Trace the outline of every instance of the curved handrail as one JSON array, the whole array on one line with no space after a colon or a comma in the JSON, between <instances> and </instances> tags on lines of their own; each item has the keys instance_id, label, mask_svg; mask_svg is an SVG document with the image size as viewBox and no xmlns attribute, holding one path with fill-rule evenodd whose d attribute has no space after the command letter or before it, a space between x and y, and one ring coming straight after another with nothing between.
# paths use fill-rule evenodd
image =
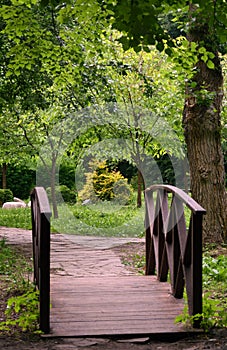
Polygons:
<instances>
[{"instance_id":1,"label":"curved handrail","mask_svg":"<svg viewBox=\"0 0 227 350\"><path fill-rule=\"evenodd\" d=\"M187 205L187 207L195 213L199 213L204 214L206 213L206 210L201 206L192 198L186 193L183 190L171 185L164 185L160 184L162 185L153 185L146 189L145 192L151 191L164 190L168 192L170 192L176 195L183 203Z\"/></svg>"},{"instance_id":2,"label":"curved handrail","mask_svg":"<svg viewBox=\"0 0 227 350\"><path fill-rule=\"evenodd\" d=\"M146 274L149 275L157 274L157 278L162 282L167 280L168 272L170 272L170 278L172 294L177 298L183 298L184 285L186 288L188 299L189 315L202 314L202 223L203 215L207 212L199 204L182 190L170 185L153 185L145 190L145 196L146 214L145 218L146 230ZM189 228L187 228L185 214L185 206L187 206L191 211ZM198 328L200 320L194 321L194 326ZM152 194L157 191L156 199ZM172 196L171 200L168 198L169 194Z\"/></svg>"},{"instance_id":3,"label":"curved handrail","mask_svg":"<svg viewBox=\"0 0 227 350\"><path fill-rule=\"evenodd\" d=\"M40 292L40 329L45 333L49 333L50 327L50 222L51 212L47 195L45 189L42 187L35 187L31 194L31 202L32 224L32 231L33 253L34 275L34 282Z\"/></svg>"}]
</instances>

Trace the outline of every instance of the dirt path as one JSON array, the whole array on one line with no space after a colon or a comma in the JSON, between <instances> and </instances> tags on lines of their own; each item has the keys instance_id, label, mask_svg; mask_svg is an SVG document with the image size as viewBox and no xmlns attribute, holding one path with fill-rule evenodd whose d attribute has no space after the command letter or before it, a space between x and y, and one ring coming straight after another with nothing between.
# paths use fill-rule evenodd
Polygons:
<instances>
[{"instance_id":1,"label":"dirt path","mask_svg":"<svg viewBox=\"0 0 227 350\"><path fill-rule=\"evenodd\" d=\"M173 338L168 340L149 338L149 337L133 339L80 338L42 339L36 341L6 338L0 336L0 349L13 350L26 350L30 349L39 350L69 350L73 349L96 350L144 350L163 349L176 350L180 349L197 350L203 349L204 350L227 350L227 330L216 331L211 334L200 336L193 336L182 339ZM59 274L72 274L78 276L94 273L93 267L95 262L97 269L97 274L112 273L118 275L136 273L121 263L121 257L129 257L135 253L142 253L144 249L143 244L143 240L137 239L128 239L89 237L84 237L68 235L52 235L52 256L61 249L62 245L69 245L73 244L79 253L81 245L89 254L89 264L82 271L80 261L78 258L76 265L72 265L70 259L64 259L64 261L56 261L52 258L53 264L51 265L52 277ZM31 252L31 231L0 227L0 239L5 238L9 244L21 247L20 251L28 257ZM108 251L105 255L105 260L101 258L103 250ZM106 259L107 255L110 260Z\"/></svg>"}]
</instances>

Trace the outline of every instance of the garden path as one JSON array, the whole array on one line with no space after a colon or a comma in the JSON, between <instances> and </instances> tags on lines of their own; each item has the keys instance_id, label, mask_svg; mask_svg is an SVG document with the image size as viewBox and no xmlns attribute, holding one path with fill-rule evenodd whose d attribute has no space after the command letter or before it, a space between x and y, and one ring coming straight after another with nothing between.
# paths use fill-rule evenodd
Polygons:
<instances>
[{"instance_id":1,"label":"garden path","mask_svg":"<svg viewBox=\"0 0 227 350\"><path fill-rule=\"evenodd\" d=\"M82 277L89 276L110 276L129 275L134 273L125 268L120 259L111 249L118 246L133 242L144 242L144 239L136 238L107 237L87 236L60 234L51 234L51 278L61 275L66 276ZM0 239L5 238L9 244L15 245L32 244L32 231L16 228L0 227ZM72 256L76 257L72 260Z\"/></svg>"}]
</instances>

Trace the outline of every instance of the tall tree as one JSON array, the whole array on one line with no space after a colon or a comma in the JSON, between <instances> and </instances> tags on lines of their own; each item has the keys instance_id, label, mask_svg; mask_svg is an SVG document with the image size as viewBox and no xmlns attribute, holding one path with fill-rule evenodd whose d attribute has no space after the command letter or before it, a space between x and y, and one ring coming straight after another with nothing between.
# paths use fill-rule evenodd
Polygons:
<instances>
[{"instance_id":1,"label":"tall tree","mask_svg":"<svg viewBox=\"0 0 227 350\"><path fill-rule=\"evenodd\" d=\"M54 215L58 216L55 198L55 177L57 157L63 134L66 130L59 131L58 136L54 135L54 141L50 136L51 130L66 115L62 115L70 109L72 112L86 106L88 102L84 96L84 77L86 69L86 59L92 56L94 51L98 50L104 21L106 22L104 9L100 7L98 1L71 1L67 2L49 1L32 1L28 0L16 1L0 0L1 4L0 13L0 43L4 43L0 56L0 68L1 72L0 81L4 83L1 87L0 116L4 121L6 115L10 117L10 124L6 131L0 134L7 137L12 133L15 141L18 132L23 138L23 142L27 144L37 157L45 137L49 143L50 149L51 166L42 156L44 166L49 168L51 175L51 184L54 207ZM3 160L5 161L7 146L3 150ZM12 153L8 156L12 159Z\"/></svg>"},{"instance_id":2,"label":"tall tree","mask_svg":"<svg viewBox=\"0 0 227 350\"><path fill-rule=\"evenodd\" d=\"M149 50L149 44L155 44L160 51L165 50L170 56L174 51L174 40L162 24L163 15L171 11L182 12L188 11L188 19L183 30L187 33L188 46L184 48L189 57L193 54L195 58L192 62L190 78L187 83L183 123L190 167L192 196L207 210L204 226L204 241L220 242L227 237L227 197L225 187L225 175L220 133L221 129L220 116L223 93L222 88L223 81L222 72L219 56L219 51L226 52L227 32L226 28L227 24L227 4L225 0L205 1L201 0L183 1L163 1L161 7L159 1L155 0L142 1L134 0L118 0L113 8L116 20L114 25L126 34L121 39L126 48L133 46L139 50L141 45ZM179 63L184 64L180 56Z\"/></svg>"},{"instance_id":3,"label":"tall tree","mask_svg":"<svg viewBox=\"0 0 227 350\"><path fill-rule=\"evenodd\" d=\"M225 175L223 154L221 144L221 121L220 117L223 95L223 78L222 69L218 52L218 41L215 28L218 24L220 13L216 7L216 1L212 1L211 9L204 7L202 12L198 5L191 3L189 9L189 23L188 40L197 44L197 48L199 55L199 59L196 65L196 72L186 89L186 98L183 119L189 162L190 160L191 178L191 188L193 197L206 208L207 212L204 222L204 229L207 240L211 241L221 242L223 238L227 238L227 201L225 185Z\"/></svg>"}]
</instances>

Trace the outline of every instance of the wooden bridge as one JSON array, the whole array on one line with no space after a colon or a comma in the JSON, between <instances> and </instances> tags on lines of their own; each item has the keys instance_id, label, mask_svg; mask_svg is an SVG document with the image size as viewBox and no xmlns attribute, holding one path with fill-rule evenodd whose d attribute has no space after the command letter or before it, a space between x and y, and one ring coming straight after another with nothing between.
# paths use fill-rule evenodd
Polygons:
<instances>
[{"instance_id":1,"label":"wooden bridge","mask_svg":"<svg viewBox=\"0 0 227 350\"><path fill-rule=\"evenodd\" d=\"M113 276L107 273L100 275L96 273L97 257L103 262L113 258L108 255L108 250L97 251L81 248L72 241L65 242L61 241L50 243L50 221L51 213L45 190L39 186L34 189L31 196L34 267L34 280L40 291L40 328L46 335L53 336L69 337L86 336L100 336L170 334L180 333L188 331L181 325L174 322L176 316L182 313L184 307L183 292L185 287L187 294L189 311L190 315L200 314L202 310L202 220L205 210L183 191L172 186L166 185L154 185L145 191L146 210L145 221L146 237L145 241L146 259L146 276L120 273ZM96 258L91 275L77 276L73 274L73 263L77 256L81 256L80 264L87 264L94 254ZM50 278L50 261L53 265L57 261L65 261L67 258L72 265L70 274L65 272ZM50 246L58 243L55 253L51 255ZM199 319L194 322L194 327L199 327ZM184 218L187 211L187 220Z\"/></svg>"}]
</instances>

